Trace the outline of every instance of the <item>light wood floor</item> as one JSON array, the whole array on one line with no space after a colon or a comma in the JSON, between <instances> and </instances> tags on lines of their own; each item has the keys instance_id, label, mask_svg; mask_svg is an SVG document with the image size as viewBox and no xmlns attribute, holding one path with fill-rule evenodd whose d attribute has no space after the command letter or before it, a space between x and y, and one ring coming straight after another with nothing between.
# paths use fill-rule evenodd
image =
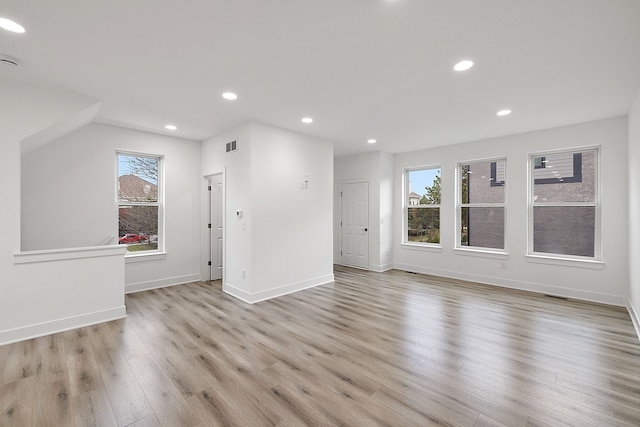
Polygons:
<instances>
[{"instance_id":1,"label":"light wood floor","mask_svg":"<svg viewBox=\"0 0 640 427\"><path fill-rule=\"evenodd\" d=\"M250 306L220 292L220 282L198 283L127 295L127 319L0 347L0 426L191 426L332 425L589 426L640 426L640 345L625 309L572 301L398 271L375 273L337 267L335 283Z\"/></svg>"}]
</instances>

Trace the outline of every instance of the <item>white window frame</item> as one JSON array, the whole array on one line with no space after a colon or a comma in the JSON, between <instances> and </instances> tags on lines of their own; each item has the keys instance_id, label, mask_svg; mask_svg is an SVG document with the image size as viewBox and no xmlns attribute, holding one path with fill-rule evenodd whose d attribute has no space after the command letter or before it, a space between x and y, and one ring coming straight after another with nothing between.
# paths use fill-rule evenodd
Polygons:
<instances>
[{"instance_id":1,"label":"white window frame","mask_svg":"<svg viewBox=\"0 0 640 427\"><path fill-rule=\"evenodd\" d=\"M158 214L157 249L153 250L133 252L126 251L127 263L151 260L162 258L166 255L165 249L164 228L164 156L157 154L127 151L125 150L116 150L115 163L116 161L116 189L115 193L116 213L116 238L119 238L119 211L121 206L158 206ZM119 155L138 157L154 158L158 160L158 175L157 180L158 202L121 202L118 194L119 182Z\"/></svg>"},{"instance_id":2,"label":"white window frame","mask_svg":"<svg viewBox=\"0 0 640 427\"><path fill-rule=\"evenodd\" d=\"M601 217L601 146L587 146L530 153L528 159L528 230L527 261L541 263L547 263L560 265L579 266L594 268L602 268ZM552 154L567 153L583 153L589 151L595 152L595 170L596 176L594 182L596 188L594 192L595 202L534 202L535 185L534 168L534 159ZM594 257L550 253L544 252L534 252L534 206L585 207L593 206L595 209L594 252Z\"/></svg>"},{"instance_id":3,"label":"white window frame","mask_svg":"<svg viewBox=\"0 0 640 427\"><path fill-rule=\"evenodd\" d=\"M507 215L508 211L507 206L508 195L507 178L507 156L488 158L461 161L457 162L456 167L456 226L454 250L460 254L471 255L476 254L483 256L494 257L498 259L508 259L507 242ZM462 203L462 166L485 163L497 162L504 161L505 166L504 197L504 201L500 203ZM503 230L504 241L503 242L503 248L491 248L479 246L464 246L461 244L462 236L462 208L474 208L477 207L498 207L503 208L504 215Z\"/></svg>"},{"instance_id":4,"label":"white window frame","mask_svg":"<svg viewBox=\"0 0 640 427\"><path fill-rule=\"evenodd\" d=\"M427 166L419 166L404 169L403 174L403 230L402 245L425 248L440 249L442 248L442 234L440 228L440 239L439 243L419 242L408 241L408 214L409 208L414 208L429 209L438 208L439 210L440 224L441 226L442 215L442 211L441 207L442 203L442 198L440 204L422 205L409 205L409 196L410 190L409 173L415 171L440 169L441 187L441 194L442 192L442 167L439 165L429 165Z\"/></svg>"}]
</instances>

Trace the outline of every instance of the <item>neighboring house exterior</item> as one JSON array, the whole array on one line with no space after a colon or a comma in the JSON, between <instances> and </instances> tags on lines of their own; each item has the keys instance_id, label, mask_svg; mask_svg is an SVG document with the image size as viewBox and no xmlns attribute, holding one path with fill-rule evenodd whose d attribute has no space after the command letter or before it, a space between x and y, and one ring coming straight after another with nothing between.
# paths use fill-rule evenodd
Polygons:
<instances>
[{"instance_id":1,"label":"neighboring house exterior","mask_svg":"<svg viewBox=\"0 0 640 427\"><path fill-rule=\"evenodd\" d=\"M158 232L158 206L141 205L124 205L120 204L119 211L119 235L122 236L128 233L141 234L149 236L155 236ZM120 203L125 202L158 202L158 186L139 177L134 175L123 175L118 178L118 198Z\"/></svg>"},{"instance_id":2,"label":"neighboring house exterior","mask_svg":"<svg viewBox=\"0 0 640 427\"><path fill-rule=\"evenodd\" d=\"M469 164L466 180L468 186L467 199L462 203L503 203L505 199L505 161L485 162ZM470 207L466 213L467 226L466 233L466 245L500 249L504 249L504 207Z\"/></svg>"},{"instance_id":3,"label":"neighboring house exterior","mask_svg":"<svg viewBox=\"0 0 640 427\"><path fill-rule=\"evenodd\" d=\"M128 201L132 202L141 201L158 201L158 186L135 175L124 175L119 177L118 182L118 198L122 201Z\"/></svg>"},{"instance_id":4,"label":"neighboring house exterior","mask_svg":"<svg viewBox=\"0 0 640 427\"><path fill-rule=\"evenodd\" d=\"M548 204L534 207L533 252L565 254L590 257L594 256L595 208L588 206L563 206L559 204L570 202L583 202L595 199L596 170L596 151L554 153L534 158L533 178L534 182L534 202ZM469 164L466 179L468 186L467 200L462 203L500 203L505 201L505 185L506 181L505 162L504 161ZM466 219L468 227L465 245L504 249L504 208L492 207L475 207L468 211Z\"/></svg>"},{"instance_id":5,"label":"neighboring house exterior","mask_svg":"<svg viewBox=\"0 0 640 427\"><path fill-rule=\"evenodd\" d=\"M420 199L423 197L418 194L414 192L410 192L409 195L409 204L410 206L414 206L419 205Z\"/></svg>"},{"instance_id":6,"label":"neighboring house exterior","mask_svg":"<svg viewBox=\"0 0 640 427\"><path fill-rule=\"evenodd\" d=\"M545 206L534 206L534 229L533 252L555 253L591 257L595 254L594 241L596 222L596 206L563 206L562 203L596 201L596 151L586 151L575 153L569 152L549 154L543 157L537 157L534 172L534 202L549 204Z\"/></svg>"}]
</instances>

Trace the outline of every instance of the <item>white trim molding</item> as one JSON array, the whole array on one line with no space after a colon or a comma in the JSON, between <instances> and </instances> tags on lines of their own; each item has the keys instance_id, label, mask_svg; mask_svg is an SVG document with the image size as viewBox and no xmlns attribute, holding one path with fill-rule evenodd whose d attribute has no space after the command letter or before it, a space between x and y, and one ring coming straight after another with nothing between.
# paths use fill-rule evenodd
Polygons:
<instances>
[{"instance_id":1,"label":"white trim molding","mask_svg":"<svg viewBox=\"0 0 640 427\"><path fill-rule=\"evenodd\" d=\"M155 289L172 286L201 281L201 277L200 273L194 273L194 274L147 281L128 284L125 284L125 294L128 294Z\"/></svg>"},{"instance_id":2,"label":"white trim molding","mask_svg":"<svg viewBox=\"0 0 640 427\"><path fill-rule=\"evenodd\" d=\"M571 267L596 269L601 270L605 268L605 262L598 260L586 259L568 258L559 256L535 255L529 254L524 257L527 262L543 264L555 265Z\"/></svg>"},{"instance_id":3,"label":"white trim molding","mask_svg":"<svg viewBox=\"0 0 640 427\"><path fill-rule=\"evenodd\" d=\"M640 318L639 314L634 308L630 300L628 300L627 307L627 309L631 318L638 340L640 340Z\"/></svg>"},{"instance_id":4,"label":"white trim molding","mask_svg":"<svg viewBox=\"0 0 640 427\"><path fill-rule=\"evenodd\" d=\"M408 264L396 263L395 269L403 270L418 273L475 282L487 285L532 292L567 298L599 303L622 307L627 307L627 298L622 296L570 289L549 285L507 279L473 274L469 274L457 271L442 270Z\"/></svg>"},{"instance_id":5,"label":"white trim molding","mask_svg":"<svg viewBox=\"0 0 640 427\"><path fill-rule=\"evenodd\" d=\"M376 272L382 273L383 272L388 271L394 268L394 265L391 263L387 263L389 264L377 265L371 265L371 266L370 270Z\"/></svg>"},{"instance_id":6,"label":"white trim molding","mask_svg":"<svg viewBox=\"0 0 640 427\"><path fill-rule=\"evenodd\" d=\"M126 317L126 309L124 305L123 306L106 310L90 313L80 315L62 319L57 319L52 321L30 325L10 330L0 331L0 345L4 345L49 335L75 329L120 319Z\"/></svg>"},{"instance_id":7,"label":"white trim molding","mask_svg":"<svg viewBox=\"0 0 640 427\"><path fill-rule=\"evenodd\" d=\"M231 284L227 283L223 283L223 291L228 294L250 304L254 304L263 301L289 294L321 285L333 283L335 278L333 274L323 276L271 289L254 293L249 293Z\"/></svg>"}]
</instances>

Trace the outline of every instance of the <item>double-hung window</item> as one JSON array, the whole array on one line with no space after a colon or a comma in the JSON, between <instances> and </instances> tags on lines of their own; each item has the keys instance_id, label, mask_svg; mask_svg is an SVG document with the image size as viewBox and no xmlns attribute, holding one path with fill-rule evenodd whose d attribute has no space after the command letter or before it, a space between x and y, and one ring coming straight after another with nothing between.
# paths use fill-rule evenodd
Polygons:
<instances>
[{"instance_id":1,"label":"double-hung window","mask_svg":"<svg viewBox=\"0 0 640 427\"><path fill-rule=\"evenodd\" d=\"M457 211L458 227L457 243L456 248L473 248L503 251L505 247L506 172L506 159L497 159L458 163L458 207Z\"/></svg>"},{"instance_id":2,"label":"double-hung window","mask_svg":"<svg viewBox=\"0 0 640 427\"><path fill-rule=\"evenodd\" d=\"M429 245L440 245L440 215L441 193L441 168L435 167L405 170L405 230L404 243L409 243Z\"/></svg>"},{"instance_id":3,"label":"double-hung window","mask_svg":"<svg viewBox=\"0 0 640 427\"><path fill-rule=\"evenodd\" d=\"M598 184L598 149L588 149L535 154L530 157L529 237L529 254L540 255L565 258L599 259L599 222L600 202Z\"/></svg>"},{"instance_id":4,"label":"double-hung window","mask_svg":"<svg viewBox=\"0 0 640 427\"><path fill-rule=\"evenodd\" d=\"M162 204L161 157L144 154L117 152L118 175L117 192L118 216L119 223L118 242L127 246L128 253L151 251L157 251L162 248L161 230Z\"/></svg>"}]
</instances>

